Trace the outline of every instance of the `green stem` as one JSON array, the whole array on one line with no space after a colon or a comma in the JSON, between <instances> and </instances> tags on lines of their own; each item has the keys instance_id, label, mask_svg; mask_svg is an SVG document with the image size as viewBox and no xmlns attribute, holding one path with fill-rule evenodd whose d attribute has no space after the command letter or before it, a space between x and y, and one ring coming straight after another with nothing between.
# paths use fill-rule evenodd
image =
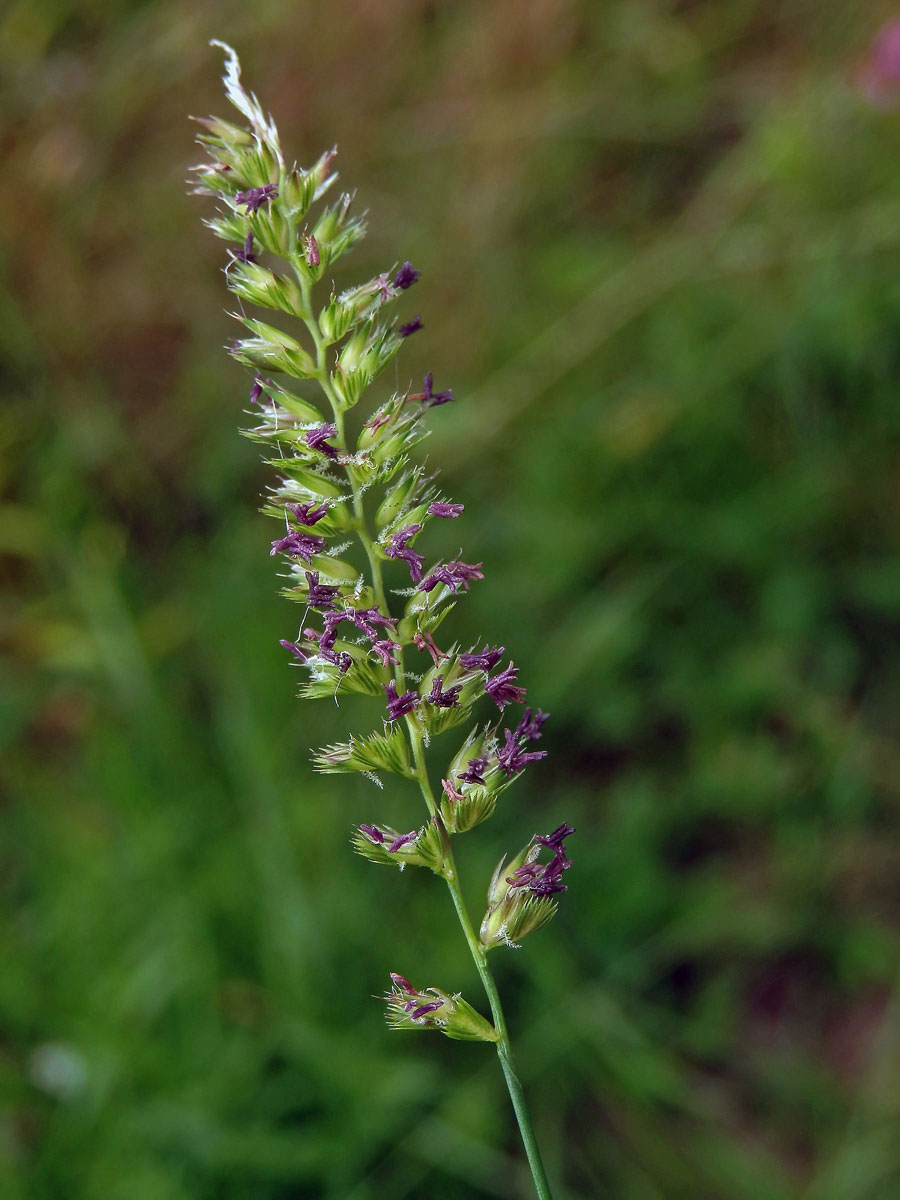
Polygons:
<instances>
[{"instance_id":1,"label":"green stem","mask_svg":"<svg viewBox=\"0 0 900 1200\"><path fill-rule=\"evenodd\" d=\"M539 1200L552 1200L551 1194L521 1082L517 1074L511 1042L497 987L487 960L487 952L475 932L461 891L458 873L449 839L445 837L446 845L444 875L460 925L488 999L498 1040L495 1044ZM316 321L312 314L310 285L301 272L297 272L308 316L304 322L315 345L317 365L317 379L331 406L340 444L345 446L343 410L329 378L326 360L326 348ZM380 610L390 616L383 580L381 562L378 558L366 522L362 496L352 473L348 471L353 496L356 530L367 555L374 593ZM413 753L414 773L431 817L440 822L439 810L428 775L421 729L412 714L407 714L406 723ZM399 652L400 661L394 669L399 691L406 685L402 646Z\"/></svg>"},{"instance_id":2,"label":"green stem","mask_svg":"<svg viewBox=\"0 0 900 1200\"><path fill-rule=\"evenodd\" d=\"M499 1036L496 1048L515 1113L539 1200L552 1200L549 1187L521 1082L517 1074L510 1037L497 987L487 959L487 952L475 932L462 893L452 849L448 847L445 862L446 868L445 879L464 935L490 1004L494 1027ZM437 807L426 769L421 733L414 721L408 721L418 782L430 812L434 815Z\"/></svg>"}]
</instances>

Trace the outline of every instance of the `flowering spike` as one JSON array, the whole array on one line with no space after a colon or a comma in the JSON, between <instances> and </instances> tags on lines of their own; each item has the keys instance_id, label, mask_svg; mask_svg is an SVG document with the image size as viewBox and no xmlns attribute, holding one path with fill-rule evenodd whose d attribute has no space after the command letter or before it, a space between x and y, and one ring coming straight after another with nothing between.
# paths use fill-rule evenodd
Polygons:
<instances>
[{"instance_id":1,"label":"flowering spike","mask_svg":"<svg viewBox=\"0 0 900 1200\"><path fill-rule=\"evenodd\" d=\"M501 710L526 698L513 663L495 673L505 653L502 646L439 649L433 635L473 581L484 579L481 562L441 561L426 571L425 554L412 547L431 518L458 519L465 505L441 499L433 478L411 460L411 450L426 433L426 410L454 401L453 389L437 390L430 370L420 390L384 399L350 442L344 418L411 335L424 328L420 315L398 326L380 311L416 283L422 273L410 262L320 299L316 288L333 266L365 233L365 220L351 214L351 193L326 206L317 204L334 181L332 149L307 168L286 168L274 124L242 84L236 53L222 42L226 54L225 91L250 128L211 118L200 122L200 137L212 160L199 167L199 193L218 197L219 213L206 223L230 249L225 276L245 334L230 346L231 355L252 370L250 437L266 447L267 460L279 472L262 511L281 522L270 555L286 555L284 595L303 605L300 633L280 646L309 673L298 694L305 699L349 693L385 698L379 730L320 748L313 755L314 770L329 774L357 772L379 785L385 772L418 782L430 814L420 829L399 829L376 822L360 824L350 834L358 854L383 866L424 868L446 880L460 914L463 908L451 838L474 828L493 814L499 798L527 766L546 756L529 745L540 739L546 713L528 707L513 729L475 725L443 769L438 797L431 792L426 751L434 738L465 720L486 694ZM574 830L565 822L548 835L535 835L518 856L500 861L491 881L480 946L469 945L483 978L485 949L514 942L552 917L568 867L564 841ZM417 987L394 972L386 999L388 1024L397 1029L435 1029L454 1039L495 1041L505 1064L512 1054L496 994L491 994L500 1033L457 994ZM383 576L385 559L406 563L412 583L399 616L390 614ZM329 544L336 534L357 536L368 574L341 557L348 547ZM294 318L296 337L245 312L250 305ZM279 372L320 391L317 402L271 381ZM403 655L411 645L431 657L424 674L411 674ZM529 1142L529 1159L537 1181L540 1157ZM374 511L374 537L370 532L367 511ZM363 496L377 491L370 509Z\"/></svg>"}]
</instances>

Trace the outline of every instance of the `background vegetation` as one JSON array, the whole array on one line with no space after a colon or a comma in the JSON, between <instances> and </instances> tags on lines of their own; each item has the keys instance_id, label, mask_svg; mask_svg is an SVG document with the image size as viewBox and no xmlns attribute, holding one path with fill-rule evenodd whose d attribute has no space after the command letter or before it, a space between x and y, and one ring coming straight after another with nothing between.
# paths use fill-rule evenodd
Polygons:
<instances>
[{"instance_id":1,"label":"background vegetation","mask_svg":"<svg viewBox=\"0 0 900 1200\"><path fill-rule=\"evenodd\" d=\"M0 210L2 782L0 1032L0 1195L5 1200L345 1200L529 1196L500 1073L483 1048L388 1034L375 1000L392 969L476 995L477 984L441 887L376 869L348 852L350 824L380 818L409 826L412 798L310 773L308 749L340 735L354 707L300 705L278 638L292 632L293 610L275 595L256 448L235 435L248 385L219 347L233 335L219 272L224 257L181 182L197 154L185 113L224 112L212 35L231 40L291 152L306 161L337 140L343 177L371 211L371 236L348 265L355 279L409 257L424 271L410 304L427 326L400 358L400 386L431 368L459 403L436 411L429 453L467 517L445 533L488 571L453 618L459 639L500 638L517 657L534 701L553 713L544 735L551 756L462 850L473 907L500 850L566 819L577 826L569 891L557 922L502 964L502 985L558 1200L887 1200L900 1194L900 793L897 744L900 611L900 119L890 86L875 105L858 82L869 44L892 8L827 0L503 0L159 1L9 0L0 13Z\"/></svg>"}]
</instances>

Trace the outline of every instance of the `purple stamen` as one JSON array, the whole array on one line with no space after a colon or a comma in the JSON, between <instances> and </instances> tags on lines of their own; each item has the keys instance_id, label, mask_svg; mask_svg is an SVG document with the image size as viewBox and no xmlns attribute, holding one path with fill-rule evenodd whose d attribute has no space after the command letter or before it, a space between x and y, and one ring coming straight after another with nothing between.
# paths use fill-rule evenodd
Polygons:
<instances>
[{"instance_id":1,"label":"purple stamen","mask_svg":"<svg viewBox=\"0 0 900 1200\"><path fill-rule=\"evenodd\" d=\"M485 691L494 701L501 710L509 703L522 703L526 696L526 688L513 685L518 674L518 670L511 661L505 670L492 678L487 679L485 683Z\"/></svg>"},{"instance_id":2,"label":"purple stamen","mask_svg":"<svg viewBox=\"0 0 900 1200\"><path fill-rule=\"evenodd\" d=\"M246 206L246 212L255 214L263 203L268 203L278 195L276 185L271 183L260 187L253 187L244 191L238 191L235 196L235 201L238 206Z\"/></svg>"},{"instance_id":3,"label":"purple stamen","mask_svg":"<svg viewBox=\"0 0 900 1200\"><path fill-rule=\"evenodd\" d=\"M421 272L413 267L410 261L406 261L399 269L394 279L394 286L402 290L408 289L420 277Z\"/></svg>"},{"instance_id":4,"label":"purple stamen","mask_svg":"<svg viewBox=\"0 0 900 1200\"><path fill-rule=\"evenodd\" d=\"M381 663L385 666L389 664L398 665L400 660L396 653L400 647L389 639L376 640L372 644L372 650L381 658Z\"/></svg>"},{"instance_id":5,"label":"purple stamen","mask_svg":"<svg viewBox=\"0 0 900 1200\"><path fill-rule=\"evenodd\" d=\"M546 896L566 891L567 887L561 883L562 872L571 866L571 862L564 855L563 840L576 830L565 823L548 836L536 835L534 841L549 846L555 850L553 858L546 864L535 862L526 863L512 872L512 876L506 878L506 882L515 888L527 887L534 896Z\"/></svg>"},{"instance_id":6,"label":"purple stamen","mask_svg":"<svg viewBox=\"0 0 900 1200\"><path fill-rule=\"evenodd\" d=\"M428 372L424 379L424 390L419 393L411 394L406 398L410 401L422 401L426 407L432 407L455 400L452 389L437 393L433 393L433 372Z\"/></svg>"},{"instance_id":7,"label":"purple stamen","mask_svg":"<svg viewBox=\"0 0 900 1200\"><path fill-rule=\"evenodd\" d=\"M413 320L400 326L398 330L399 337L407 338L424 327L420 317L417 315Z\"/></svg>"},{"instance_id":8,"label":"purple stamen","mask_svg":"<svg viewBox=\"0 0 900 1200\"><path fill-rule=\"evenodd\" d=\"M378 845L383 844L385 840L384 834L375 826L366 824L362 824L358 827L370 841Z\"/></svg>"},{"instance_id":9,"label":"purple stamen","mask_svg":"<svg viewBox=\"0 0 900 1200\"><path fill-rule=\"evenodd\" d=\"M388 853L394 853L406 845L417 840L418 835L418 831L412 831L408 833L399 836L387 847Z\"/></svg>"},{"instance_id":10,"label":"purple stamen","mask_svg":"<svg viewBox=\"0 0 900 1200\"><path fill-rule=\"evenodd\" d=\"M435 501L430 504L427 510L427 514L443 518L456 518L460 516L464 510L464 504L460 503L451 503L439 501Z\"/></svg>"},{"instance_id":11,"label":"purple stamen","mask_svg":"<svg viewBox=\"0 0 900 1200\"><path fill-rule=\"evenodd\" d=\"M297 557L308 563L313 555L318 553L324 548L326 543L324 538L298 531L291 530L285 537L273 541L270 556L282 553Z\"/></svg>"},{"instance_id":12,"label":"purple stamen","mask_svg":"<svg viewBox=\"0 0 900 1200\"><path fill-rule=\"evenodd\" d=\"M459 661L462 667L467 670L478 669L489 673L506 652L503 646L490 648L486 645L480 653L471 652L460 655Z\"/></svg>"},{"instance_id":13,"label":"purple stamen","mask_svg":"<svg viewBox=\"0 0 900 1200\"><path fill-rule=\"evenodd\" d=\"M302 504L287 504L286 507L298 522L302 525L309 527L314 525L328 513L328 507L323 504L316 508L312 502Z\"/></svg>"},{"instance_id":14,"label":"purple stamen","mask_svg":"<svg viewBox=\"0 0 900 1200\"><path fill-rule=\"evenodd\" d=\"M383 616L376 606L368 609L351 610L348 614L349 618L353 620L356 627L374 641L379 637L375 626L378 625L389 628L393 631L396 627L396 619Z\"/></svg>"},{"instance_id":15,"label":"purple stamen","mask_svg":"<svg viewBox=\"0 0 900 1200\"><path fill-rule=\"evenodd\" d=\"M535 835L534 841L553 848L558 849L562 846L565 839L576 831L575 828L568 825L565 822L549 835Z\"/></svg>"},{"instance_id":16,"label":"purple stamen","mask_svg":"<svg viewBox=\"0 0 900 1200\"><path fill-rule=\"evenodd\" d=\"M468 760L466 772L458 774L457 778L462 782L467 782L473 784L484 785L483 771L488 767L489 758L486 756Z\"/></svg>"},{"instance_id":17,"label":"purple stamen","mask_svg":"<svg viewBox=\"0 0 900 1200\"><path fill-rule=\"evenodd\" d=\"M443 674L435 676L430 694L426 698L433 706L446 708L459 706L459 696L461 685L449 688L446 692L442 691Z\"/></svg>"},{"instance_id":18,"label":"purple stamen","mask_svg":"<svg viewBox=\"0 0 900 1200\"><path fill-rule=\"evenodd\" d=\"M334 608L334 601L340 591L339 587L334 585L319 585L319 572L305 571L308 588L307 605L313 608Z\"/></svg>"},{"instance_id":19,"label":"purple stamen","mask_svg":"<svg viewBox=\"0 0 900 1200\"><path fill-rule=\"evenodd\" d=\"M323 648L320 641L319 651L319 655L328 662L338 667L341 674L345 674L352 665L353 660L351 655L346 652L336 652L328 648Z\"/></svg>"},{"instance_id":20,"label":"purple stamen","mask_svg":"<svg viewBox=\"0 0 900 1200\"><path fill-rule=\"evenodd\" d=\"M424 561L424 556L408 547L409 540L417 534L422 528L421 524L411 524L402 528L398 533L393 535L385 549L386 556L406 562L409 569L412 582L420 583L423 577L421 568Z\"/></svg>"},{"instance_id":21,"label":"purple stamen","mask_svg":"<svg viewBox=\"0 0 900 1200\"><path fill-rule=\"evenodd\" d=\"M541 728L550 715L543 713L540 709L536 710L533 717L531 708L527 708L517 726L515 732L516 737L522 737L529 741L534 741L541 737Z\"/></svg>"},{"instance_id":22,"label":"purple stamen","mask_svg":"<svg viewBox=\"0 0 900 1200\"><path fill-rule=\"evenodd\" d=\"M547 755L547 751L533 752L524 752L519 746L515 736L510 730L505 730L505 745L496 755L497 766L511 776L523 770L528 763L539 760Z\"/></svg>"},{"instance_id":23,"label":"purple stamen","mask_svg":"<svg viewBox=\"0 0 900 1200\"><path fill-rule=\"evenodd\" d=\"M410 1018L414 1021L422 1020L426 1015L439 1009L443 1006L443 1001L437 1001L417 1006L410 1014Z\"/></svg>"},{"instance_id":24,"label":"purple stamen","mask_svg":"<svg viewBox=\"0 0 900 1200\"><path fill-rule=\"evenodd\" d=\"M456 561L435 568L426 579L419 584L419 591L429 592L440 583L444 583L457 595L459 585L463 586L463 590L468 591L468 585L471 580L482 580L484 576L481 570L482 563L471 565L460 561Z\"/></svg>"},{"instance_id":25,"label":"purple stamen","mask_svg":"<svg viewBox=\"0 0 900 1200\"><path fill-rule=\"evenodd\" d=\"M410 712L419 704L420 697L414 692L408 691L398 697L396 682L392 680L387 684L382 686L387 696L388 718L393 721Z\"/></svg>"},{"instance_id":26,"label":"purple stamen","mask_svg":"<svg viewBox=\"0 0 900 1200\"><path fill-rule=\"evenodd\" d=\"M310 652L305 649L296 643L285 639L281 639L280 644L283 648L290 651L295 657L304 662L308 660L311 656Z\"/></svg>"},{"instance_id":27,"label":"purple stamen","mask_svg":"<svg viewBox=\"0 0 900 1200\"><path fill-rule=\"evenodd\" d=\"M335 436L337 432L336 425L332 423L325 423L305 433L305 442L310 449L318 450L331 458L335 458L337 454L337 449L329 444L326 439Z\"/></svg>"},{"instance_id":28,"label":"purple stamen","mask_svg":"<svg viewBox=\"0 0 900 1200\"><path fill-rule=\"evenodd\" d=\"M242 248L230 248L229 251L236 260L245 263L253 263L257 262L257 258L253 253L253 233L248 231L244 244Z\"/></svg>"}]
</instances>

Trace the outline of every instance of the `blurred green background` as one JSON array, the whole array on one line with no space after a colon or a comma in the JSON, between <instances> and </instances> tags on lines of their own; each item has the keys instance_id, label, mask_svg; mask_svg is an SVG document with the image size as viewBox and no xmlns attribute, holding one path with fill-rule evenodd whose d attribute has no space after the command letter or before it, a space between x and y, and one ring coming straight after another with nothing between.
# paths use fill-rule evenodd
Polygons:
<instances>
[{"instance_id":1,"label":"blurred green background","mask_svg":"<svg viewBox=\"0 0 900 1200\"><path fill-rule=\"evenodd\" d=\"M222 281L223 249L200 224L209 203L184 194L186 168L200 157L185 114L227 113L212 35L232 42L291 154L308 162L337 140L342 180L371 212L370 237L347 264L356 280L409 257L424 273L406 306L426 323L400 359L400 386L431 369L459 403L435 411L428 454L467 516L428 544L486 564L486 575L452 617L454 636L503 641L522 667L532 701L553 712L543 743L551 752L459 853L473 909L499 853L566 819L578 827L560 918L497 968L557 1200L895 1200L900 1193L900 791L898 733L900 602L900 93L861 86L872 38L898 10L835 0L480 0L254 0L8 0L0 12L0 314L2 843L0 847L0 1197L4 1200L323 1200L517 1198L531 1195L497 1062L486 1048L387 1032L377 1001L390 969L482 999L443 889L423 874L383 872L349 853L349 827L360 820L414 824L414 795L311 774L309 749L343 735L355 706L300 704L278 638L295 632L295 611L276 595L256 447L237 436L248 383L220 348L233 334Z\"/></svg>"}]
</instances>

